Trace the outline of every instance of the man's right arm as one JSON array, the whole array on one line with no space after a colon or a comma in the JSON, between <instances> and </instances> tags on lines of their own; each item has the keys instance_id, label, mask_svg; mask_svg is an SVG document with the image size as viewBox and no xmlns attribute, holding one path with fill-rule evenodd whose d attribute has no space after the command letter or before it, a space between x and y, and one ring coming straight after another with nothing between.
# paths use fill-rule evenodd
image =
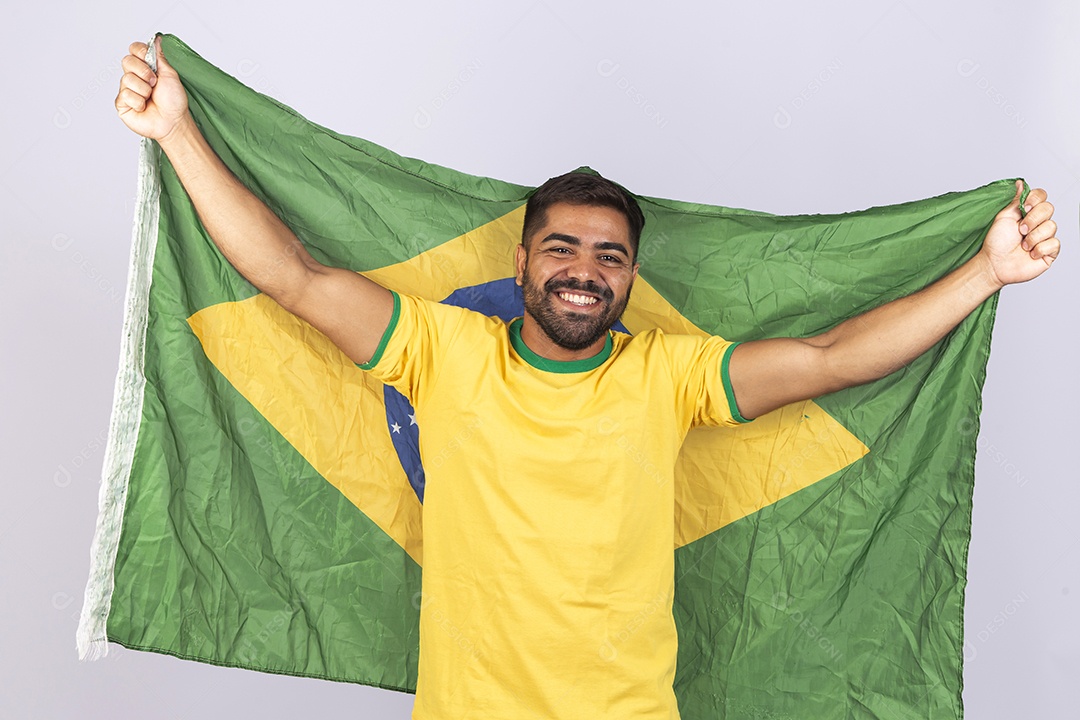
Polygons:
<instances>
[{"instance_id":1,"label":"man's right arm","mask_svg":"<svg viewBox=\"0 0 1080 720\"><path fill-rule=\"evenodd\" d=\"M354 272L322 265L310 255L290 229L234 176L207 143L188 110L186 93L178 76L163 55L157 39L158 73L152 72L144 60L147 45L134 42L122 62L124 73L115 105L121 118L134 132L157 141L175 169L206 230L228 261L250 282L283 307L320 330L355 362L364 363L372 357L389 323L394 306L389 290Z\"/></svg>"}]
</instances>

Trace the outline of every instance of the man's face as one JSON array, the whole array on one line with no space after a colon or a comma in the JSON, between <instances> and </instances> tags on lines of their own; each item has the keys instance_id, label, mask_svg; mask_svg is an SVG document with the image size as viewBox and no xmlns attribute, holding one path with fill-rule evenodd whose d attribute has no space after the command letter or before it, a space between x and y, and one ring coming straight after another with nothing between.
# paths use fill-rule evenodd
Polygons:
<instances>
[{"instance_id":1,"label":"man's face","mask_svg":"<svg viewBox=\"0 0 1080 720\"><path fill-rule=\"evenodd\" d=\"M549 339L566 350L580 351L598 343L621 316L626 306L638 266L632 262L628 223L623 215L613 208L558 203L547 209L545 225L527 240L527 248L519 246L517 252L517 283L523 287L525 310Z\"/></svg>"}]
</instances>

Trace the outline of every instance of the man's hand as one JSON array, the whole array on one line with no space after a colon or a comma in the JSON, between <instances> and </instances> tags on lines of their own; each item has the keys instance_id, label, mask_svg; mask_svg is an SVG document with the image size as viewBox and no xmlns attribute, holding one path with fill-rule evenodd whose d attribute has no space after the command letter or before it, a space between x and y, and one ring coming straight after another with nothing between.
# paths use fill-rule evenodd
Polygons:
<instances>
[{"instance_id":1,"label":"man's hand","mask_svg":"<svg viewBox=\"0 0 1080 720\"><path fill-rule=\"evenodd\" d=\"M320 264L309 253L292 231L258 198L235 177L209 145L189 112L186 92L175 69L165 60L159 36L155 41L158 71L154 73L144 60L148 45L132 42L122 64L124 71L115 105L122 122L141 136L157 140L188 194L205 229L227 260L250 282L281 305L325 334L358 364L371 360L392 317L394 302L391 292L357 273Z\"/></svg>"},{"instance_id":2,"label":"man's hand","mask_svg":"<svg viewBox=\"0 0 1080 720\"><path fill-rule=\"evenodd\" d=\"M142 136L160 141L167 138L189 117L187 96L178 74L166 60L161 47L160 36L155 41L158 73L153 72L144 59L148 48L145 43L135 42L130 45L129 54L122 59L122 67L125 72L121 79L119 92L114 105L122 121L132 130Z\"/></svg>"},{"instance_id":3,"label":"man's hand","mask_svg":"<svg viewBox=\"0 0 1080 720\"><path fill-rule=\"evenodd\" d=\"M1033 189L1026 199L1027 214L1021 217L1020 200L1024 182L1017 180L1017 193L1013 201L996 215L980 253L989 263L989 267L998 286L1029 281L1046 271L1057 257L1060 249L1060 241L1055 236L1057 226L1052 217L1055 208L1047 201L1047 193L1042 189Z\"/></svg>"}]
</instances>

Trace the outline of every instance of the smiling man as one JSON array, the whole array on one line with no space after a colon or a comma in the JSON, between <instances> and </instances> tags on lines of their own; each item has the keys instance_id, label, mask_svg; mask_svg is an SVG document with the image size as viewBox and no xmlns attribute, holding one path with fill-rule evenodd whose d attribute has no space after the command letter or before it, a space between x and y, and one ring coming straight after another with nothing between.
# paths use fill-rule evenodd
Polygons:
<instances>
[{"instance_id":1,"label":"smiling man","mask_svg":"<svg viewBox=\"0 0 1080 720\"><path fill-rule=\"evenodd\" d=\"M672 611L674 588L674 466L684 437L692 426L741 423L726 367L736 345L721 339L647 333L634 337L611 330L626 307L637 272L636 253L644 218L634 198L609 179L574 172L545 182L529 199L516 259L517 281L523 288L525 315L508 323L460 308L392 293L393 311L378 346L361 366L411 400L421 429L421 456L436 456L462 425L477 429L462 452L442 454L440 463L425 464L424 538L425 544L419 673L414 718L516 718L679 717L673 687L678 639Z\"/></svg>"},{"instance_id":2,"label":"smiling man","mask_svg":"<svg viewBox=\"0 0 1080 720\"><path fill-rule=\"evenodd\" d=\"M522 242L516 251L517 281L522 286L527 317L522 332L525 343L546 357L562 360L593 356L598 352L606 333L620 318L629 300L629 294L639 266L635 261L644 218L635 200L615 185L590 175L571 173L548 181L533 194L526 208Z\"/></svg>"},{"instance_id":3,"label":"smiling man","mask_svg":"<svg viewBox=\"0 0 1080 720\"><path fill-rule=\"evenodd\" d=\"M420 456L441 458L427 466L419 672L414 717L426 719L503 718L679 718L673 688L677 638L672 612L674 585L674 463L685 435L697 425L736 425L793 402L879 378L913 361L1004 284L1030 280L1048 269L1059 251L1052 208L1041 189L1030 192L1026 216L1021 214L1020 194L996 216L980 252L962 267L916 294L889 303L812 338L780 338L743 343L651 332L632 337L611 330L626 306L638 268L636 260L644 219L633 196L603 177L573 173L548 180L529 198L515 274L525 296L525 315L508 324L473 312L393 292L352 271L320 265L277 217L233 176L207 144L188 111L185 90L159 49L157 74L144 63L146 45L132 43L115 106L131 130L158 141L190 196L207 231L228 260L261 291L332 339L350 359L409 398L424 432ZM463 425L476 429L462 451L455 431Z\"/></svg>"}]
</instances>

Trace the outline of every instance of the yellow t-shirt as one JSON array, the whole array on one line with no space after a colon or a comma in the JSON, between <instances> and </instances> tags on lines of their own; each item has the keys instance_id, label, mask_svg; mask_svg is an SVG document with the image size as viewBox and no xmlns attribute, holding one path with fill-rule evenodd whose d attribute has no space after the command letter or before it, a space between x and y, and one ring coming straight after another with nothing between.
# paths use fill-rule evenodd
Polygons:
<instances>
[{"instance_id":1,"label":"yellow t-shirt","mask_svg":"<svg viewBox=\"0 0 1080 720\"><path fill-rule=\"evenodd\" d=\"M740 421L726 369L733 342L652 332L634 336L611 332L602 352L587 361L557 362L538 357L520 341L520 319L510 324L468 310L395 294L395 313L374 359L362 367L403 393L413 405L420 430L420 453L426 476L423 518L424 545L418 686L413 717L420 720L652 718L670 720L679 717L673 689L677 644L672 608L674 585L674 463L687 431L696 424L735 424Z\"/></svg>"}]
</instances>

